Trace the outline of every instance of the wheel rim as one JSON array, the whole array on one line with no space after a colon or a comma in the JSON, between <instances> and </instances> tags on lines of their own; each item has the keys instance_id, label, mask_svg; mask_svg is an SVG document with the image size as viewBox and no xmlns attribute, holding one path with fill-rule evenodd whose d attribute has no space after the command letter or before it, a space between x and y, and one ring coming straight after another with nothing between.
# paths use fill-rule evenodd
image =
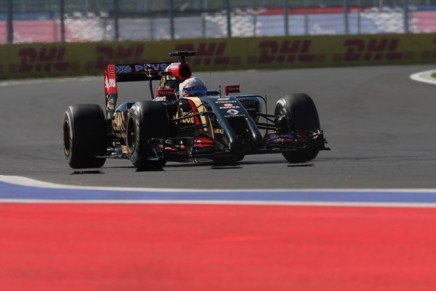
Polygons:
<instances>
[{"instance_id":1,"label":"wheel rim","mask_svg":"<svg viewBox=\"0 0 436 291\"><path fill-rule=\"evenodd\" d=\"M127 144L128 150L130 154L134 152L136 145L136 143L137 135L136 135L134 123L132 118L128 120L127 135Z\"/></svg>"},{"instance_id":2,"label":"wheel rim","mask_svg":"<svg viewBox=\"0 0 436 291\"><path fill-rule=\"evenodd\" d=\"M278 107L275 114L276 114L276 126L279 132L286 132L292 130L289 118L289 115L285 108L283 106L279 106L281 107Z\"/></svg>"}]
</instances>

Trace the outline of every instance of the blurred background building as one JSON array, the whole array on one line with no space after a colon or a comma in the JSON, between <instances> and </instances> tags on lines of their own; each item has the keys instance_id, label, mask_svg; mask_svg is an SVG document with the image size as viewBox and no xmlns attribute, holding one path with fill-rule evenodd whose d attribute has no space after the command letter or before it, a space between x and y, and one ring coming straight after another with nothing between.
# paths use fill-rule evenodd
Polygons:
<instances>
[{"instance_id":1,"label":"blurred background building","mask_svg":"<svg viewBox=\"0 0 436 291\"><path fill-rule=\"evenodd\" d=\"M0 43L58 42L62 41L71 42L126 40L151 40L208 38L316 35L407 33L436 33L436 0L257 0L130 0L126 1L116 0L0 0Z\"/></svg>"}]
</instances>

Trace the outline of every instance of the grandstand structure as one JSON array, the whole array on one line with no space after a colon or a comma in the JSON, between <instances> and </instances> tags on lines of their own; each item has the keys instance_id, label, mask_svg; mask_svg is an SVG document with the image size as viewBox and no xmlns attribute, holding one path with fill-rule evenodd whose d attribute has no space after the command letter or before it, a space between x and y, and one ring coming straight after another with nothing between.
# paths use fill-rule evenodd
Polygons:
<instances>
[{"instance_id":1,"label":"grandstand structure","mask_svg":"<svg viewBox=\"0 0 436 291\"><path fill-rule=\"evenodd\" d=\"M313 0L220 0L131 0L127 1L115 0L79 0L75 1L57 0L0 0L0 44L12 43L49 42L76 42L126 40L149 40L275 36L294 35L298 36L309 35L373 34L394 33L436 33L436 0L404 0L400 1L388 0L345 0L341 1Z\"/></svg>"}]
</instances>

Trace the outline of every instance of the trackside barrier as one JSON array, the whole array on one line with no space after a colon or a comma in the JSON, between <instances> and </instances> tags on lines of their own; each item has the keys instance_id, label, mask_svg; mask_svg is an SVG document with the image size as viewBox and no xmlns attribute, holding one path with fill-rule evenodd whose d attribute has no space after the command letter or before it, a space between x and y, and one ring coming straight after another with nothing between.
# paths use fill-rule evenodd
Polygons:
<instances>
[{"instance_id":1,"label":"trackside barrier","mask_svg":"<svg viewBox=\"0 0 436 291\"><path fill-rule=\"evenodd\" d=\"M197 55L189 60L196 71L236 70L255 69L281 69L325 67L379 65L422 64L436 64L436 36L432 34L413 34L407 35L394 34L390 35L366 35L332 36L246 38L222 39L207 39L141 42L136 41L114 42L80 43L27 44L7 45L0 46L0 80L10 79L94 75L101 75L108 63L139 63L169 61L168 52L178 50L195 50Z\"/></svg>"}]
</instances>

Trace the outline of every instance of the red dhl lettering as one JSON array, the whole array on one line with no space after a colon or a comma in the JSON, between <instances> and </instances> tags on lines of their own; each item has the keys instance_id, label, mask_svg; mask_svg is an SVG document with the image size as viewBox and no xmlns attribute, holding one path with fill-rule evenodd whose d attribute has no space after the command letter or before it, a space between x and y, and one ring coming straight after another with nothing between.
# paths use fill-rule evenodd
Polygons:
<instances>
[{"instance_id":1,"label":"red dhl lettering","mask_svg":"<svg viewBox=\"0 0 436 291\"><path fill-rule=\"evenodd\" d=\"M180 50L195 51L196 55L191 62L193 66L198 66L229 65L236 65L241 64L241 56L226 56L226 42L222 41L217 42L202 42L197 45L190 43L184 43L176 45L175 50Z\"/></svg>"},{"instance_id":2,"label":"red dhl lettering","mask_svg":"<svg viewBox=\"0 0 436 291\"><path fill-rule=\"evenodd\" d=\"M360 39L348 39L344 41L344 45L346 49L346 51L343 57L344 61L367 61L394 60L398 60L405 59L409 55L399 52L398 53L399 38L375 38L366 40Z\"/></svg>"},{"instance_id":3,"label":"red dhl lettering","mask_svg":"<svg viewBox=\"0 0 436 291\"><path fill-rule=\"evenodd\" d=\"M312 62L316 60L316 55L309 53L311 45L312 40L298 40L290 41L291 40L278 41L270 40L260 41L258 48L260 49L260 55L258 59L258 63L281 63L285 62L289 63L300 62Z\"/></svg>"},{"instance_id":4,"label":"red dhl lettering","mask_svg":"<svg viewBox=\"0 0 436 291\"><path fill-rule=\"evenodd\" d=\"M40 62L59 61L63 60L65 55L65 51L66 51L65 47L45 47L40 49L32 48L24 48L20 49L18 53L21 58L31 62Z\"/></svg>"},{"instance_id":5,"label":"red dhl lettering","mask_svg":"<svg viewBox=\"0 0 436 291\"><path fill-rule=\"evenodd\" d=\"M64 61L65 58L66 48L62 46L50 46L52 47L34 48L23 48L19 49L18 54L21 59L18 68L18 72L22 73L45 72L62 72L70 70L73 65L74 64Z\"/></svg>"},{"instance_id":6,"label":"red dhl lettering","mask_svg":"<svg viewBox=\"0 0 436 291\"><path fill-rule=\"evenodd\" d=\"M104 70L107 64L111 63L113 64L117 64L126 63L124 64L133 63L140 63L142 60L144 49L144 45L140 44L124 45L120 44L115 46L105 45L97 45L96 50L97 60L95 68L100 70Z\"/></svg>"}]
</instances>

